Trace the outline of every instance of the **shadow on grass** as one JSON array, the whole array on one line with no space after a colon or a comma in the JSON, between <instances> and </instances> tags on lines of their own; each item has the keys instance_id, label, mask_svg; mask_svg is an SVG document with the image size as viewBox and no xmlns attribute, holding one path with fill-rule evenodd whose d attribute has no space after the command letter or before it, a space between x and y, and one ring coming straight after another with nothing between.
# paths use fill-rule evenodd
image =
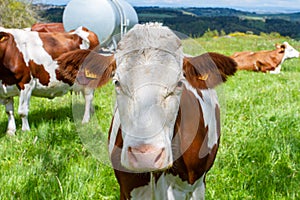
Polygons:
<instances>
[{"instance_id":1,"label":"shadow on grass","mask_svg":"<svg viewBox=\"0 0 300 200\"><path fill-rule=\"evenodd\" d=\"M74 121L73 116L72 109L72 105L66 105L65 107L53 108L43 108L32 110L30 110L28 115L28 119L30 126L34 125L37 127L44 121L52 121L56 122L63 121L67 119L67 118L72 120L70 121ZM6 132L8 120L6 116L5 118L4 117L0 122L0 138L4 137L6 136ZM20 130L22 126L22 122L20 117L17 113L17 111L15 111L15 117L17 129L18 132ZM99 109L99 107L95 105L95 110Z\"/></svg>"},{"instance_id":2,"label":"shadow on grass","mask_svg":"<svg viewBox=\"0 0 300 200\"><path fill-rule=\"evenodd\" d=\"M8 123L7 120L8 120L6 117L4 118L0 121L0 138L2 138L6 136L7 124Z\"/></svg>"},{"instance_id":3,"label":"shadow on grass","mask_svg":"<svg viewBox=\"0 0 300 200\"><path fill-rule=\"evenodd\" d=\"M72 110L71 106L68 105L68 106L57 108L44 108L36 110L34 110L31 112L29 112L28 119L30 124L33 122L37 123L43 120L47 120L46 121L50 120L57 121L61 121L67 118L73 118L72 115Z\"/></svg>"}]
</instances>

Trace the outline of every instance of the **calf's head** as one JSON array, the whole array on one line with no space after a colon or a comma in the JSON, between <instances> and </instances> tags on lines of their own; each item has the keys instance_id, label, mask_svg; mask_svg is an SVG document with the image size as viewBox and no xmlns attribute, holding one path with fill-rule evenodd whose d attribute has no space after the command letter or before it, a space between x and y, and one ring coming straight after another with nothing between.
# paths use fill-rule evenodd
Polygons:
<instances>
[{"instance_id":1,"label":"calf's head","mask_svg":"<svg viewBox=\"0 0 300 200\"><path fill-rule=\"evenodd\" d=\"M283 60L291 58L298 58L300 54L299 55L299 51L298 51L287 42L284 42L284 43L280 45L278 44L275 45L277 49L280 49L280 53L284 53Z\"/></svg>"}]
</instances>

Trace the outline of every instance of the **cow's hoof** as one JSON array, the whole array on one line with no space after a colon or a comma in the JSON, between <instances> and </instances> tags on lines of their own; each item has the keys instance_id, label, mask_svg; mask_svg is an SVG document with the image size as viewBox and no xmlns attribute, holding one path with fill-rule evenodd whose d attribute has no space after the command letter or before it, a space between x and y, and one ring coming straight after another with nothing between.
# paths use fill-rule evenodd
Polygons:
<instances>
[{"instance_id":1,"label":"cow's hoof","mask_svg":"<svg viewBox=\"0 0 300 200\"><path fill-rule=\"evenodd\" d=\"M7 130L6 133L8 136L16 136L15 131L16 130Z\"/></svg>"}]
</instances>

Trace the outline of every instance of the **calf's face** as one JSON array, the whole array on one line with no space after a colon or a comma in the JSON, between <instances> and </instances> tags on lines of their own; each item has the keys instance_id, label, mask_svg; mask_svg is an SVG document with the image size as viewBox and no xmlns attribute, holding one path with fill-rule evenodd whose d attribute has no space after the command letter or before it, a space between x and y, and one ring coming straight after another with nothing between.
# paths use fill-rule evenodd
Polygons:
<instances>
[{"instance_id":1,"label":"calf's face","mask_svg":"<svg viewBox=\"0 0 300 200\"><path fill-rule=\"evenodd\" d=\"M298 58L299 56L299 51L298 51L294 48L287 42L284 42L283 44L284 52L284 56L286 59L291 58Z\"/></svg>"},{"instance_id":2,"label":"calf's face","mask_svg":"<svg viewBox=\"0 0 300 200\"><path fill-rule=\"evenodd\" d=\"M174 125L179 107L179 103L183 87L183 83L184 79L182 69L182 60L172 53L160 50L150 48L139 51L133 51L123 56L117 60L117 69L113 78L117 96L117 106L119 111L122 131L123 145L121 156L121 162L123 166L130 170L139 171L152 171L169 168L173 160L172 155L171 142L173 135Z\"/></svg>"}]
</instances>

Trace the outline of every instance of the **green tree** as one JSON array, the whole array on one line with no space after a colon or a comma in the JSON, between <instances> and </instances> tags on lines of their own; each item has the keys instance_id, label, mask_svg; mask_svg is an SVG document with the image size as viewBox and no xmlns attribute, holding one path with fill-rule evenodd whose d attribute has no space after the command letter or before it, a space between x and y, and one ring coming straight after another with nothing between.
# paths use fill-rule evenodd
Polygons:
<instances>
[{"instance_id":1,"label":"green tree","mask_svg":"<svg viewBox=\"0 0 300 200\"><path fill-rule=\"evenodd\" d=\"M205 32L203 35L203 37L210 38L214 37L218 37L219 35L219 34L218 30L211 30L209 29L206 31Z\"/></svg>"},{"instance_id":2,"label":"green tree","mask_svg":"<svg viewBox=\"0 0 300 200\"><path fill-rule=\"evenodd\" d=\"M37 15L33 8L32 7L32 3L28 0L1 0L0 3L0 26L2 26L8 28L22 28L31 27L31 26L36 20Z\"/></svg>"}]
</instances>

